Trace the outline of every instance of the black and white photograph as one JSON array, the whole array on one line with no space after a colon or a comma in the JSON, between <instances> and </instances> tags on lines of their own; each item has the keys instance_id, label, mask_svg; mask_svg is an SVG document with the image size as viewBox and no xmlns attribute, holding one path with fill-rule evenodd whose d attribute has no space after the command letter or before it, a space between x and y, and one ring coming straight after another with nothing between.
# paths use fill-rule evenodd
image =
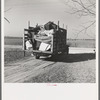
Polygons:
<instances>
[{"instance_id":1,"label":"black and white photograph","mask_svg":"<svg viewBox=\"0 0 100 100\"><path fill-rule=\"evenodd\" d=\"M96 0L4 0L4 82L7 83L95 83L96 81L96 25Z\"/></svg>"},{"instance_id":2,"label":"black and white photograph","mask_svg":"<svg viewBox=\"0 0 100 100\"><path fill-rule=\"evenodd\" d=\"M2 100L98 100L98 68L99 70L98 63L98 22L98 4L99 0L1 0L2 15L1 25L2 23L1 32L1 45L2 47L1 52L2 60L1 64L2 64L1 70L2 78Z\"/></svg>"}]
</instances>

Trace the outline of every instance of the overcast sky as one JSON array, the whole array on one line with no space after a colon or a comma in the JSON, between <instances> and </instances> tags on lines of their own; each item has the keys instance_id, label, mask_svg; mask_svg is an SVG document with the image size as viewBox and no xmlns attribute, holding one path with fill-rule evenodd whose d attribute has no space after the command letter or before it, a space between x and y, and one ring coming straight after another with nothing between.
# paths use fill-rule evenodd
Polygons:
<instances>
[{"instance_id":1,"label":"overcast sky","mask_svg":"<svg viewBox=\"0 0 100 100\"><path fill-rule=\"evenodd\" d=\"M60 21L60 25L62 28L63 24L68 26L68 38L75 38L75 29L80 29L80 25L84 22L88 20L89 19L79 19L77 16L69 14L66 11L68 10L64 2L66 0L5 0L4 5L4 9L6 12L5 11L4 15L10 22L9 24L5 19L4 24L4 32L5 36L16 36L21 37L23 36L24 28L27 28L28 26L28 21L30 21L32 26L34 27L37 23L42 25L48 22L49 21L54 21L54 23L57 23L58 19ZM79 35L78 38L92 38L87 35L82 33L82 34ZM94 29L90 29L88 33L88 34L92 34L93 38L95 36L95 32ZM6 11L7 10L9 11Z\"/></svg>"}]
</instances>

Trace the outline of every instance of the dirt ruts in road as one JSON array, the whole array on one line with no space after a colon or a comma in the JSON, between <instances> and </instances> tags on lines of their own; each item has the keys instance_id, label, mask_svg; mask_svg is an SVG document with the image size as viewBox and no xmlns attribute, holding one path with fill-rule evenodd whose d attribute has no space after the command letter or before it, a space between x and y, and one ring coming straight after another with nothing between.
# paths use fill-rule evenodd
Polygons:
<instances>
[{"instance_id":1,"label":"dirt ruts in road","mask_svg":"<svg viewBox=\"0 0 100 100\"><path fill-rule=\"evenodd\" d=\"M50 58L42 58L42 57L38 60L33 57L30 57L13 62L12 62L5 64L4 71L4 81L7 83L35 83L33 82L38 83L48 82L57 83L79 83L94 83L96 79L96 75L95 77L96 71L95 58L95 54L90 53L88 54L74 54L64 55L60 55L54 58L48 57Z\"/></svg>"},{"instance_id":2,"label":"dirt ruts in road","mask_svg":"<svg viewBox=\"0 0 100 100\"><path fill-rule=\"evenodd\" d=\"M5 82L22 82L25 80L22 80L30 77L35 76L40 73L42 72L38 70L40 70L46 67L47 66L51 65L56 63L57 62L49 61L37 60L33 58L34 59L27 60L29 61L24 61L20 62L20 61L16 63L12 63L11 65L11 63L7 65L4 66L6 66L5 69Z\"/></svg>"}]
</instances>

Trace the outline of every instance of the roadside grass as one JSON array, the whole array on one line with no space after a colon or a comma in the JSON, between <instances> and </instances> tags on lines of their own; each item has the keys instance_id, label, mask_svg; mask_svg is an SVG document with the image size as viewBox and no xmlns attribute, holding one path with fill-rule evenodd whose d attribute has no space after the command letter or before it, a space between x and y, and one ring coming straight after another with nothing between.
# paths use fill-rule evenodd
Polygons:
<instances>
[{"instance_id":1,"label":"roadside grass","mask_svg":"<svg viewBox=\"0 0 100 100\"><path fill-rule=\"evenodd\" d=\"M24 51L20 48L5 48L4 53L4 62L5 64L10 62L22 59L31 55L31 52L25 52L25 57L24 55Z\"/></svg>"}]
</instances>

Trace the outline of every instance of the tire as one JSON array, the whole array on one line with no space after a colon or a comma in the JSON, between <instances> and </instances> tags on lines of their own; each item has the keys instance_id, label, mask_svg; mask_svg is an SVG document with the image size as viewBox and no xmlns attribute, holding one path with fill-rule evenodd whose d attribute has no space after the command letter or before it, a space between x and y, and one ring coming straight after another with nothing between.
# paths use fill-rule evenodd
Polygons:
<instances>
[{"instance_id":1,"label":"tire","mask_svg":"<svg viewBox=\"0 0 100 100\"><path fill-rule=\"evenodd\" d=\"M50 57L53 59L57 58L58 56L58 54L54 54Z\"/></svg>"},{"instance_id":2,"label":"tire","mask_svg":"<svg viewBox=\"0 0 100 100\"><path fill-rule=\"evenodd\" d=\"M68 56L69 52L69 47L67 47L67 51L66 53Z\"/></svg>"},{"instance_id":3,"label":"tire","mask_svg":"<svg viewBox=\"0 0 100 100\"><path fill-rule=\"evenodd\" d=\"M35 56L36 59L39 59L40 57L37 53Z\"/></svg>"}]
</instances>

